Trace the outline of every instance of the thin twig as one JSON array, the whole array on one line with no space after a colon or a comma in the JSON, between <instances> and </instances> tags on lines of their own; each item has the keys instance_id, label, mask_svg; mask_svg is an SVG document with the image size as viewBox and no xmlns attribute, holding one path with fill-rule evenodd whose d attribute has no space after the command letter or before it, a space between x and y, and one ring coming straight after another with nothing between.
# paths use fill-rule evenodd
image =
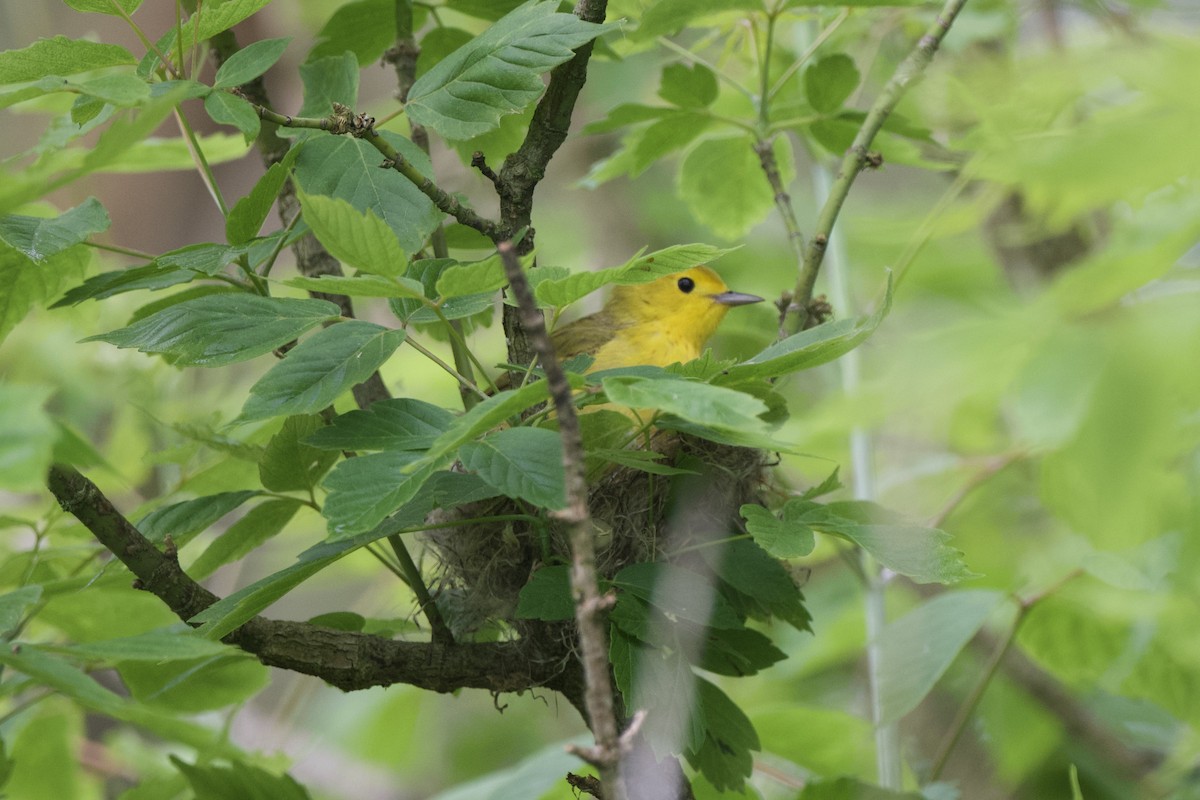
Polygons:
<instances>
[{"instance_id":1,"label":"thin twig","mask_svg":"<svg viewBox=\"0 0 1200 800\"><path fill-rule=\"evenodd\" d=\"M787 329L793 333L805 328L809 315L809 305L831 231L850 189L860 172L867 163L870 144L909 86L921 76L967 0L947 0L941 11L910 53L898 67L869 111L851 146L842 159L837 176L819 216L815 231L808 243L803 264L793 294L792 313Z\"/></svg>"},{"instance_id":2,"label":"thin twig","mask_svg":"<svg viewBox=\"0 0 1200 800\"><path fill-rule=\"evenodd\" d=\"M387 538L398 560L401 571L410 588L416 596L421 610L429 621L433 640L443 644L454 644L454 636L441 615L440 610L425 584L418 567L412 558L401 537L396 533Z\"/></svg>"},{"instance_id":3,"label":"thin twig","mask_svg":"<svg viewBox=\"0 0 1200 800\"><path fill-rule=\"evenodd\" d=\"M576 753L600 770L604 796L612 800L625 797L620 775L621 746L614 705L608 653L606 614L614 599L611 595L600 595L595 562L595 547L589 509L582 434L569 383L560 364L514 247L506 241L498 246L512 292L517 301L523 326L544 372L557 414L562 442L566 492L566 507L553 515L567 526L572 555L571 583L579 632L585 683L585 702L596 745Z\"/></svg>"}]
</instances>

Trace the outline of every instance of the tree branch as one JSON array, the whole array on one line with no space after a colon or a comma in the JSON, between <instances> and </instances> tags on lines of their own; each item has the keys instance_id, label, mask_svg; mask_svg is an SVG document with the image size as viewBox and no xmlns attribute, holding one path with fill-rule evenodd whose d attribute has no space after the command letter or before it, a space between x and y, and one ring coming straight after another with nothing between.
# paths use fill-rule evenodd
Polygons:
<instances>
[{"instance_id":1,"label":"tree branch","mask_svg":"<svg viewBox=\"0 0 1200 800\"><path fill-rule=\"evenodd\" d=\"M222 640L258 657L261 663L318 677L346 691L403 683L438 692L450 692L463 688L480 688L495 692L519 691L541 686L557 689L569 680L560 659L543 657L520 641L456 644L396 641L372 635L334 630L311 624L254 617ZM157 549L113 505L93 483L72 468L56 465L49 470L48 486L64 510L73 515L137 577L136 586L154 594L186 622L219 599L190 578L181 568L169 541L164 552Z\"/></svg>"},{"instance_id":2,"label":"tree branch","mask_svg":"<svg viewBox=\"0 0 1200 800\"><path fill-rule=\"evenodd\" d=\"M844 156L829 195L820 212L815 230L807 245L804 259L794 291L787 328L788 332L794 333L804 328L808 320L815 283L832 229L850 189L860 172L869 162L868 156L870 144L909 86L922 75L967 0L946 0L945 5L915 47L898 67L869 111L851 146Z\"/></svg>"},{"instance_id":3,"label":"tree branch","mask_svg":"<svg viewBox=\"0 0 1200 800\"><path fill-rule=\"evenodd\" d=\"M612 800L625 797L620 777L621 743L619 739L609 667L606 617L615 597L600 594L595 562L595 547L589 509L582 434L569 383L562 369L514 247L505 241L498 246L511 290L518 303L522 326L527 333L544 372L557 415L562 442L567 504L564 510L554 515L566 525L572 554L571 583L579 632L585 684L585 701L589 723L595 738L594 747L576 749L577 755L597 767L601 775L604 796Z\"/></svg>"},{"instance_id":4,"label":"tree branch","mask_svg":"<svg viewBox=\"0 0 1200 800\"><path fill-rule=\"evenodd\" d=\"M576 49L574 57L551 70L547 90L538 103L526 135L519 148L506 158L495 183L500 200L501 222L505 235L495 241L509 238L523 229L529 229L517 246L517 255L525 255L534 249L534 231L530 228L534 194L537 184L544 176L547 165L567 136L575 104L587 77L587 69L595 41L589 41ZM506 304L503 309L503 324L508 344L508 363L525 364L533 360L533 351L526 333L521 326L519 311ZM608 0L578 0L574 12L580 19L595 23L604 23Z\"/></svg>"}]
</instances>

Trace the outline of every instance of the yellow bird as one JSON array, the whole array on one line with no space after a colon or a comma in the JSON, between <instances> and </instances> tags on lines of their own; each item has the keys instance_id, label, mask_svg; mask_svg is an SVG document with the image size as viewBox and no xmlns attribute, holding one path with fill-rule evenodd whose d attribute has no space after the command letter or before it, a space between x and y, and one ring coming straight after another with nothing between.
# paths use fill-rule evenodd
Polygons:
<instances>
[{"instance_id":1,"label":"yellow bird","mask_svg":"<svg viewBox=\"0 0 1200 800\"><path fill-rule=\"evenodd\" d=\"M704 346L731 307L761 302L763 298L730 290L714 271L703 265L644 284L617 286L602 310L554 330L550 336L560 359L586 353L593 355L594 361L588 371L640 365L666 366L676 362L686 362L700 356Z\"/></svg>"}]
</instances>

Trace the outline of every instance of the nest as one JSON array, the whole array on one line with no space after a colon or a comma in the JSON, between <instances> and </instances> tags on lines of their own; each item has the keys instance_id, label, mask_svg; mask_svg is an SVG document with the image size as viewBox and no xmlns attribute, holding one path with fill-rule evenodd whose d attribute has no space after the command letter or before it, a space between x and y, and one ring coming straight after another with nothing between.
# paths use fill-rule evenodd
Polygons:
<instances>
[{"instance_id":1,"label":"nest","mask_svg":"<svg viewBox=\"0 0 1200 800\"><path fill-rule=\"evenodd\" d=\"M590 482L589 507L596 534L598 574L609 579L627 565L661 559L667 547L675 551L694 541L730 536L738 531L738 509L742 504L760 502L766 461L763 451L717 444L685 435L659 431L650 446L665 457L659 462L691 470L698 474L663 476L632 468L612 466ZM524 638L543 638L554 652L571 652L574 637L566 624L556 626L516 619L517 598L535 570L549 563L569 563L570 553L564 530L544 514L537 525L520 521L445 527L425 533L427 542L438 563L437 601L456 637L468 637L488 627L514 630ZM525 513L512 499L500 498L432 512L428 523Z\"/></svg>"}]
</instances>

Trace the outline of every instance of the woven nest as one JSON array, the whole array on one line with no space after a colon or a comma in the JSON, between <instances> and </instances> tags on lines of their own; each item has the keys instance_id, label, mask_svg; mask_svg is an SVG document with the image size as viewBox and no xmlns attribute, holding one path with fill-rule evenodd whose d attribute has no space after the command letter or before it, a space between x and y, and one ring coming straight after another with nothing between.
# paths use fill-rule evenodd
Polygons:
<instances>
[{"instance_id":1,"label":"woven nest","mask_svg":"<svg viewBox=\"0 0 1200 800\"><path fill-rule=\"evenodd\" d=\"M589 506L597 541L597 571L608 579L628 565L660 559L668 546L675 551L693 542L736 534L741 504L760 502L766 459L762 451L713 443L688 436L660 431L650 445L665 457L658 463L689 469L698 474L665 476L625 467L612 467L590 482ZM523 638L551 636L570 652L574 637L566 625L552 626L515 619L518 595L536 569L547 564L571 561L565 531L544 516L539 525L518 521L446 527L426 533L427 542L438 563L437 601L456 636L468 636L490 625L517 631ZM430 524L524 512L512 501L503 497L433 512L428 520Z\"/></svg>"}]
</instances>

